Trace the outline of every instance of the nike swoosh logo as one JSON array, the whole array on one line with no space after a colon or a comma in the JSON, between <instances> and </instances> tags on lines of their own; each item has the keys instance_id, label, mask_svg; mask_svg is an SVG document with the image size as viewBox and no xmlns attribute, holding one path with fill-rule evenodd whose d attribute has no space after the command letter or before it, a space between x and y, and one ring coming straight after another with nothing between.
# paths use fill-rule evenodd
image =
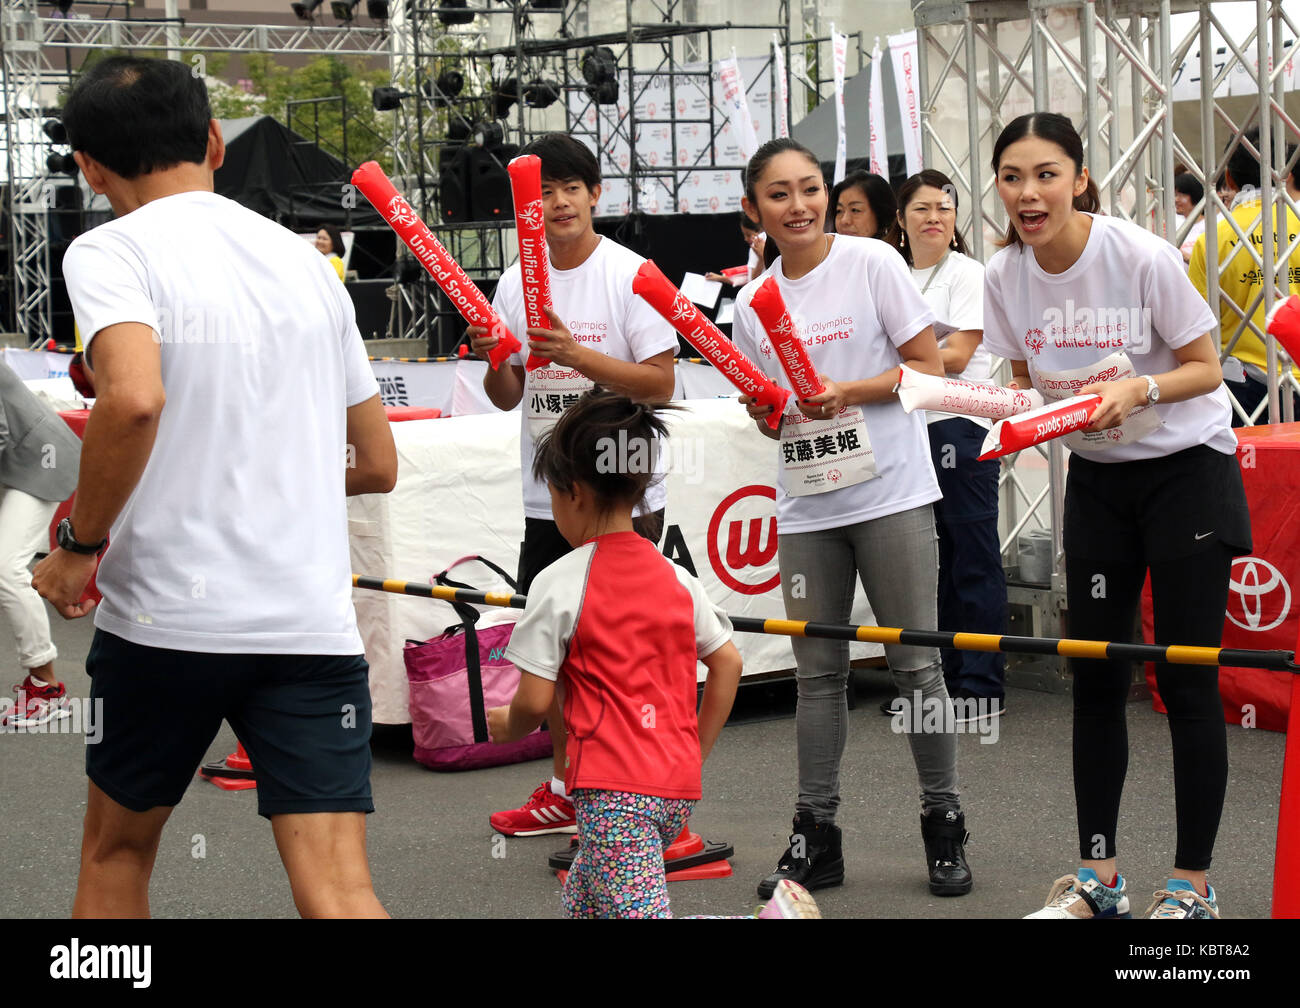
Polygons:
<instances>
[{"instance_id":1,"label":"nike swoosh logo","mask_svg":"<svg viewBox=\"0 0 1300 1008\"><path fill-rule=\"evenodd\" d=\"M1213 531L1207 533L1201 534L1197 534L1193 537L1197 542L1211 535L1213 535L1215 530L1211 530Z\"/></svg>"}]
</instances>

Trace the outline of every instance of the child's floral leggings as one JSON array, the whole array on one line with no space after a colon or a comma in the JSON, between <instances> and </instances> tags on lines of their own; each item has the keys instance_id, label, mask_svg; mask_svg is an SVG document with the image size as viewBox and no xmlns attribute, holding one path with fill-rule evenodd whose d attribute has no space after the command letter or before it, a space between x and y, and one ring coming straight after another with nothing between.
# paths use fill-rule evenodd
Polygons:
<instances>
[{"instance_id":1,"label":"child's floral leggings","mask_svg":"<svg viewBox=\"0 0 1300 1008\"><path fill-rule=\"evenodd\" d=\"M580 845L563 889L563 907L568 918L671 918L663 857L664 850L679 836L696 801L605 790L579 789L573 793Z\"/></svg>"}]
</instances>

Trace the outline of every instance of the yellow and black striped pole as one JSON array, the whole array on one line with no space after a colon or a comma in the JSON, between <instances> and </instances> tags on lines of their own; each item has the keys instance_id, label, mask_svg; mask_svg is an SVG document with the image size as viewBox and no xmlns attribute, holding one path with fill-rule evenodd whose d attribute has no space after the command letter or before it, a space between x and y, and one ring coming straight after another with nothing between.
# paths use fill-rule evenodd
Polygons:
<instances>
[{"instance_id":1,"label":"yellow and black striped pole","mask_svg":"<svg viewBox=\"0 0 1300 1008\"><path fill-rule=\"evenodd\" d=\"M1158 645L920 630L745 617L731 617L732 626L739 632L845 640L900 645L949 647L964 650L1100 659L1111 658L1193 665L1257 668L1300 673L1293 651L1219 648L1177 645ZM353 574L353 587L458 602L525 608L526 596L479 592Z\"/></svg>"},{"instance_id":2,"label":"yellow and black striped pole","mask_svg":"<svg viewBox=\"0 0 1300 1008\"><path fill-rule=\"evenodd\" d=\"M388 356L379 357L371 356L367 358L371 362L394 362L415 363L438 362L449 362L461 360L461 358L454 356L416 357L386 357Z\"/></svg>"}]
</instances>

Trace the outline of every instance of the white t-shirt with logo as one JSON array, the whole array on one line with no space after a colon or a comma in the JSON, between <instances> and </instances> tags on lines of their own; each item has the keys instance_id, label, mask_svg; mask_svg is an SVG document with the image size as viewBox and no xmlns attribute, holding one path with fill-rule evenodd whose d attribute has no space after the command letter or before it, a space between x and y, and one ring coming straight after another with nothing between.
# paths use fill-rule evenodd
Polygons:
<instances>
[{"instance_id":1,"label":"white t-shirt with logo","mask_svg":"<svg viewBox=\"0 0 1300 1008\"><path fill-rule=\"evenodd\" d=\"M639 363L678 346L675 330L644 300L632 292L633 278L645 259L604 236L585 262L571 270L548 269L553 307L580 344L623 362ZM529 518L552 520L550 497L545 482L536 480L532 473L535 445L528 418L531 381L542 371L570 373L552 366L526 374L520 439L524 513ZM510 356L508 364L523 366L527 352L526 322L520 265L516 262L501 275L492 305L505 324L524 344L523 353ZM666 491L661 478L651 484L639 513L653 512L665 507ZM575 382L590 388L590 381Z\"/></svg>"},{"instance_id":2,"label":"white t-shirt with logo","mask_svg":"<svg viewBox=\"0 0 1300 1008\"><path fill-rule=\"evenodd\" d=\"M940 263L925 269L911 269L911 275L918 290L924 289L922 295L938 321L954 327L954 331L983 330L983 294L984 268L979 262L956 251L950 251ZM981 340L961 374L948 376L964 381L981 384L991 384L994 359ZM926 410L927 423L954 418L956 414ZM991 421L985 418L962 416L985 429L991 429ZM947 345L947 336L938 341L941 349Z\"/></svg>"},{"instance_id":3,"label":"white t-shirt with logo","mask_svg":"<svg viewBox=\"0 0 1300 1008\"><path fill-rule=\"evenodd\" d=\"M1164 374L1180 366L1174 351L1215 330L1216 318L1188 279L1179 251L1162 238L1131 223L1103 215L1092 215L1092 225L1084 251L1076 262L1062 274L1050 274L1041 269L1033 252L1023 245L1009 246L996 253L986 269L984 313L985 342L994 354L1028 362L1033 375L1090 367L1117 353L1126 353L1138 375ZM1087 452L1087 458L1108 463L1162 457L1202 443L1228 455L1235 452L1237 442L1231 428L1227 392L1221 383L1212 393L1177 403L1158 402L1155 407L1163 426L1134 443L1110 446Z\"/></svg>"},{"instance_id":4,"label":"white t-shirt with logo","mask_svg":"<svg viewBox=\"0 0 1300 1008\"><path fill-rule=\"evenodd\" d=\"M934 317L911 280L905 261L885 243L870 238L835 236L826 260L798 280L786 279L779 256L767 272L776 277L784 301L817 371L840 383L868 379L902 364L898 348L933 323ZM878 478L831 491L795 497L785 492L784 473L778 478L777 517L781 533L807 532L843 526L901 512L940 499L925 424L920 412L908 415L896 398L861 406ZM733 331L736 346L783 389L791 386L750 303L761 281L749 283L737 297Z\"/></svg>"},{"instance_id":5,"label":"white t-shirt with logo","mask_svg":"<svg viewBox=\"0 0 1300 1008\"><path fill-rule=\"evenodd\" d=\"M95 612L97 627L144 646L213 653L361 654L352 602L345 488L346 410L379 392L356 325L352 302L327 259L289 230L212 192L187 192L158 199L75 239L63 265L75 316L93 362L95 334L118 322L150 325L159 341L165 402L149 461L134 491L111 528L111 543L97 573L104 600Z\"/></svg>"}]
</instances>

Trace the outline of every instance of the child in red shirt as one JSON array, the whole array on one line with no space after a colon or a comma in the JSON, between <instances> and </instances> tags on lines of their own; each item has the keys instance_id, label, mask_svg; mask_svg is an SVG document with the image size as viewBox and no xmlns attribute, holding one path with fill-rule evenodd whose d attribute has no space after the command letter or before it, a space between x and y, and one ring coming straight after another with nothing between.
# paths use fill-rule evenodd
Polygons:
<instances>
[{"instance_id":1,"label":"child in red shirt","mask_svg":"<svg viewBox=\"0 0 1300 1008\"><path fill-rule=\"evenodd\" d=\"M488 710L489 733L496 743L519 739L542 722L562 680L564 721L568 730L565 787L575 802L580 845L564 887L564 908L568 917L670 917L662 850L680 834L701 791L701 767L729 714L743 669L726 614L712 605L699 582L634 531L631 518L654 474L657 445L667 428L654 408L597 388L571 407L538 443L533 471L548 482L556 524L575 549L537 575L506 654L522 673L512 705ZM816 908L807 894L792 888L773 903L782 916L806 916ZM696 717L697 657L708 669L702 704Z\"/></svg>"}]
</instances>

